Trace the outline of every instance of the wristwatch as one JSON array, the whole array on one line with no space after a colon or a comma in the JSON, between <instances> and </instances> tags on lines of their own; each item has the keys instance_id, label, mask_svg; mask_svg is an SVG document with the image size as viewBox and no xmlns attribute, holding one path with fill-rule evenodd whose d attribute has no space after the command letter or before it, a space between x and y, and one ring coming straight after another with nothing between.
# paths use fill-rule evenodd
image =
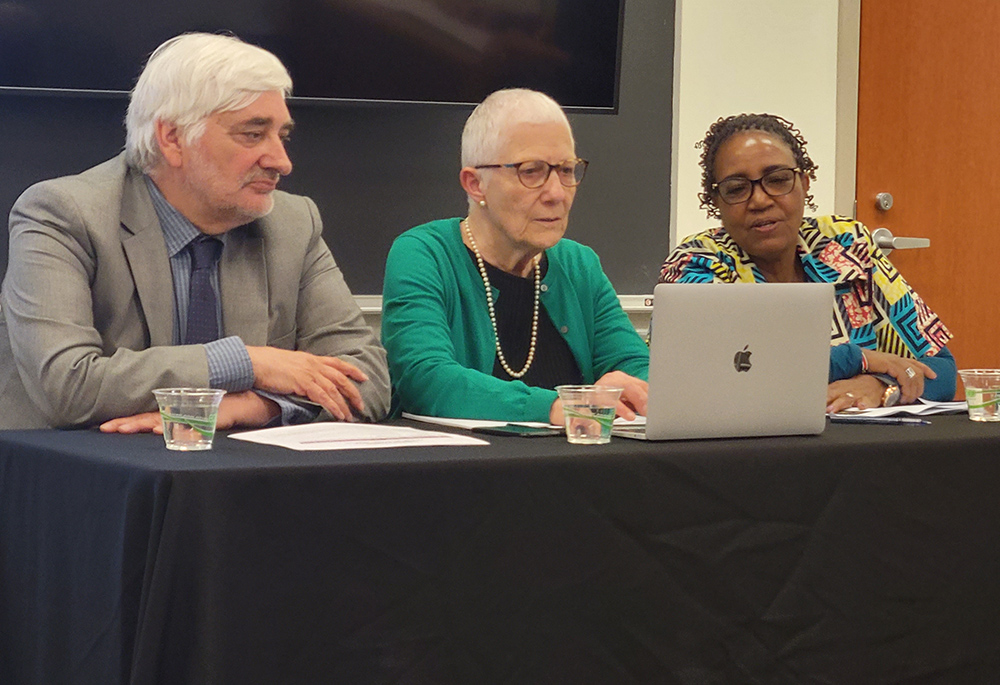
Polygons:
<instances>
[{"instance_id":1,"label":"wristwatch","mask_svg":"<svg viewBox=\"0 0 1000 685\"><path fill-rule=\"evenodd\" d=\"M892 383L887 383L886 388L881 399L881 407L890 407L894 406L899 402L901 395L899 385Z\"/></svg>"}]
</instances>

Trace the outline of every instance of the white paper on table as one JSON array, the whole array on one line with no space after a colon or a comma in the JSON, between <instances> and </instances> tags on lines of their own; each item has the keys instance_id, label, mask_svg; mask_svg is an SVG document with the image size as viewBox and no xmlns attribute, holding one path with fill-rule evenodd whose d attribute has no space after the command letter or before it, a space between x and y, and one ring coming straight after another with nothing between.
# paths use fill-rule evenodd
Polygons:
<instances>
[{"instance_id":1,"label":"white paper on table","mask_svg":"<svg viewBox=\"0 0 1000 685\"><path fill-rule=\"evenodd\" d=\"M402 412L402 418L434 424L471 430L474 428L486 427L491 428L508 425L515 425L546 428L550 427L550 423L544 422L508 421L494 420L448 418L436 417L412 414L407 412Z\"/></svg>"},{"instance_id":2,"label":"white paper on table","mask_svg":"<svg viewBox=\"0 0 1000 685\"><path fill-rule=\"evenodd\" d=\"M358 423L321 422L316 423L270 428L231 434L227 437L263 444L273 445L301 451L359 449L461 445L489 445L487 441L460 434L454 434L437 431L428 431L408 427Z\"/></svg>"},{"instance_id":3,"label":"white paper on table","mask_svg":"<svg viewBox=\"0 0 1000 685\"><path fill-rule=\"evenodd\" d=\"M898 405L891 407L878 407L869 409L844 411L843 414L865 416L885 416L908 415L925 416L944 413L963 413L967 411L967 403L963 401L955 401L937 402L919 398L916 404Z\"/></svg>"}]
</instances>

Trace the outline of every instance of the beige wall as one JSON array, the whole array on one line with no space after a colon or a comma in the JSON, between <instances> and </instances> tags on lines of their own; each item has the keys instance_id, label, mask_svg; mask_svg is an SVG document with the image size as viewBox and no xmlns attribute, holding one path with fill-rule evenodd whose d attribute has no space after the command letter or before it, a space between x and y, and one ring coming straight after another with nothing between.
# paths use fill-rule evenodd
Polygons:
<instances>
[{"instance_id":1,"label":"beige wall","mask_svg":"<svg viewBox=\"0 0 1000 685\"><path fill-rule=\"evenodd\" d=\"M709 125L719 117L742 112L771 112L791 120L804 133L811 158L819 165L818 179L812 188L821 213L835 212L835 185L837 174L839 0L676 0L673 164L671 191L671 246L686 236L714 225L698 207L701 172L698 163L700 152L692 146L703 137Z\"/></svg>"}]
</instances>

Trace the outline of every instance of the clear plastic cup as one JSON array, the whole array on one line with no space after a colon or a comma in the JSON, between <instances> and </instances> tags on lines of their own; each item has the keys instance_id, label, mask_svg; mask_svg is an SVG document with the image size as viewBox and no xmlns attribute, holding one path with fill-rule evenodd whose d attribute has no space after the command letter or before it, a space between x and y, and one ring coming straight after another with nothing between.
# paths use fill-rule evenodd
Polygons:
<instances>
[{"instance_id":1,"label":"clear plastic cup","mask_svg":"<svg viewBox=\"0 0 1000 685\"><path fill-rule=\"evenodd\" d=\"M163 434L166 446L169 450L190 451L211 450L215 432L218 409L225 390L205 388L163 388L152 390L158 404L163 426Z\"/></svg>"},{"instance_id":2,"label":"clear plastic cup","mask_svg":"<svg viewBox=\"0 0 1000 685\"><path fill-rule=\"evenodd\" d=\"M989 422L1000 421L1000 369L969 369L958 371L963 383L968 407L969 418L974 421Z\"/></svg>"},{"instance_id":3,"label":"clear plastic cup","mask_svg":"<svg viewBox=\"0 0 1000 685\"><path fill-rule=\"evenodd\" d=\"M562 407L565 418L566 433L568 441L575 444L605 444L609 442L617 404L622 388L596 385L565 385L555 387L562 402Z\"/></svg>"}]
</instances>

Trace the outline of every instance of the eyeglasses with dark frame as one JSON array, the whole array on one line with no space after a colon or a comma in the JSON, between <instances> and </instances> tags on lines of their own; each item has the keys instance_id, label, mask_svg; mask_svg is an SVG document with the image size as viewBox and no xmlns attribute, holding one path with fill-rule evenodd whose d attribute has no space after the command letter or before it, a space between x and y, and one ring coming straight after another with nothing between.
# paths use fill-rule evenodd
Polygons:
<instances>
[{"instance_id":1,"label":"eyeglasses with dark frame","mask_svg":"<svg viewBox=\"0 0 1000 685\"><path fill-rule=\"evenodd\" d=\"M520 181L528 189L536 189L542 187L548 180L553 170L556 170L559 182L566 187L574 187L579 185L582 181L589 163L586 159L574 158L551 164L542 160L528 160L517 163L476 165L474 169L505 168L514 168Z\"/></svg>"},{"instance_id":2,"label":"eyeglasses with dark frame","mask_svg":"<svg viewBox=\"0 0 1000 685\"><path fill-rule=\"evenodd\" d=\"M797 168L782 168L771 171L756 180L743 177L730 177L712 185L712 190L717 192L720 198L727 204L731 205L740 204L748 201L752 195L754 186L758 184L769 197L779 197L791 193L794 188L797 176L802 170Z\"/></svg>"}]
</instances>

